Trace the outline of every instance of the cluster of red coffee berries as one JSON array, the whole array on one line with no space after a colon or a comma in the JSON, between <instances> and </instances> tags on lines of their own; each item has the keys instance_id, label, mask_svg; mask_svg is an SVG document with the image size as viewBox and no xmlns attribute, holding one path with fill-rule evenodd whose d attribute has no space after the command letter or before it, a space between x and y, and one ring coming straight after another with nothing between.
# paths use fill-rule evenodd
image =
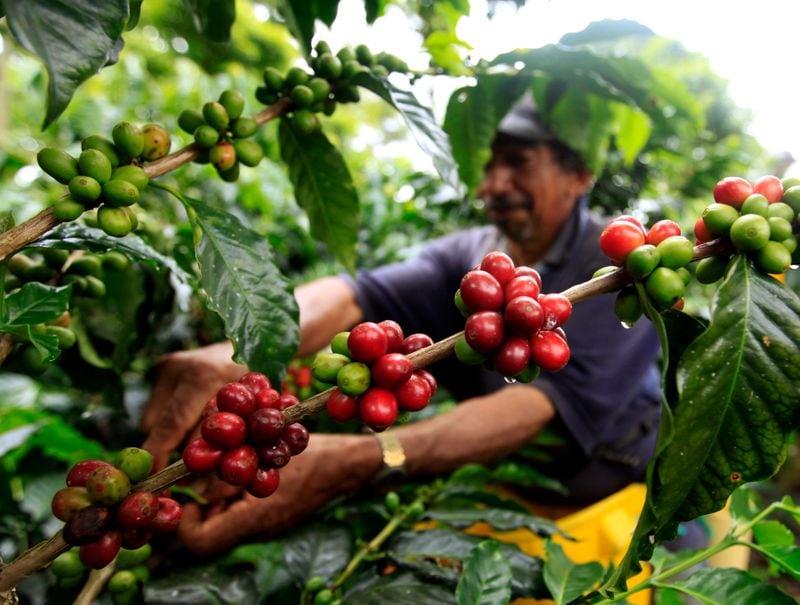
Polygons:
<instances>
[{"instance_id":1,"label":"cluster of red coffee berries","mask_svg":"<svg viewBox=\"0 0 800 605\"><path fill-rule=\"evenodd\" d=\"M260 145L250 138L258 131L258 124L252 116L242 116L245 102L242 95L234 90L224 90L218 100L206 102L200 111L186 109L180 113L178 120L179 127L194 137L195 143L205 150L194 161L200 163L212 163L223 180L231 182L238 178L240 163L250 167L256 167L263 157L263 151Z\"/></svg>"},{"instance_id":2,"label":"cluster of red coffee berries","mask_svg":"<svg viewBox=\"0 0 800 605\"><path fill-rule=\"evenodd\" d=\"M797 212L800 208L800 186L787 180L785 188L781 179L774 176L764 176L752 183L740 177L725 177L714 186L713 195L715 201L707 206L695 224L694 231L699 244L718 237L727 238L738 252L747 254L758 268L766 273L779 274L787 270L792 263L798 244L795 234ZM697 263L696 276L701 283L712 283L721 278L730 258L730 253L726 253L706 258Z\"/></svg>"},{"instance_id":3,"label":"cluster of red coffee berries","mask_svg":"<svg viewBox=\"0 0 800 605\"><path fill-rule=\"evenodd\" d=\"M307 447L309 435L307 429L300 423L288 424L282 410L299 402L297 397L290 394L281 394L272 387L268 377L258 372L249 372L238 380L222 387L206 405L201 426L201 437L192 440L183 451L183 460L188 470L197 473L215 472L220 479L232 485L245 487L251 495L262 498L270 496L278 488L280 478L278 469L286 465L292 456L300 454Z\"/></svg>"},{"instance_id":4,"label":"cluster of red coffee berries","mask_svg":"<svg viewBox=\"0 0 800 605\"><path fill-rule=\"evenodd\" d=\"M485 255L479 266L465 274L455 295L455 304L467 318L463 335L455 344L455 354L460 361L467 364L489 363L492 368L507 378L527 382L535 379L541 369L553 372L562 369L569 360L570 352L565 333L561 328L571 315L573 305L565 296L556 293L540 294L542 282L538 271L526 266L516 267L512 259L505 253L494 251Z\"/></svg>"},{"instance_id":5,"label":"cluster of red coffee berries","mask_svg":"<svg viewBox=\"0 0 800 605\"><path fill-rule=\"evenodd\" d=\"M68 544L79 547L79 558L85 566L96 569L104 568L116 557L121 548L136 549L149 542L154 532L168 532L176 530L182 515L182 506L171 498L149 492L131 491L131 484L143 480L150 474L153 459L149 453L141 449L132 447L121 450L116 466L101 460L84 460L73 465L66 477L66 487L55 493L50 506L55 517L65 522L63 537Z\"/></svg>"},{"instance_id":6,"label":"cluster of red coffee berries","mask_svg":"<svg viewBox=\"0 0 800 605\"><path fill-rule=\"evenodd\" d=\"M152 123L141 126L127 122L120 122L112 128L113 141L100 135L92 135L82 140L80 156L76 158L61 150L53 148L43 148L37 155L37 160L42 170L59 182L67 185L69 195L56 203L53 207L54 216L62 221L73 221L82 215L87 209L100 207L97 211L97 224L109 235L121 237L136 229L139 221L131 208L139 199L140 192L149 183L149 176L138 166L144 162L156 160L166 155L169 151L171 143L169 135L163 127Z\"/></svg>"},{"instance_id":7,"label":"cluster of red coffee berries","mask_svg":"<svg viewBox=\"0 0 800 605\"><path fill-rule=\"evenodd\" d=\"M435 378L424 369L414 370L413 364L407 355L433 344L431 337L421 333L404 336L402 329L396 321L386 320L379 323L361 322L350 331L337 334L331 342L331 353L318 353L312 368L314 378L318 384L336 386L326 403L328 414L341 423L358 418L375 431L383 431L394 423L400 411L418 411L426 407L438 387Z\"/></svg>"}]
</instances>

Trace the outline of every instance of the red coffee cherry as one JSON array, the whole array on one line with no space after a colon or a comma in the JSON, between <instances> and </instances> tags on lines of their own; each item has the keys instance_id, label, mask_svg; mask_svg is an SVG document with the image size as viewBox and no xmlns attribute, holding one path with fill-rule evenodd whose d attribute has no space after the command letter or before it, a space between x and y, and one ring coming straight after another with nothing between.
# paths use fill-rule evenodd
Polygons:
<instances>
[{"instance_id":1,"label":"red coffee cherry","mask_svg":"<svg viewBox=\"0 0 800 605\"><path fill-rule=\"evenodd\" d=\"M560 293L551 293L541 295L538 300L544 312L544 322L543 329L549 330L562 325L568 320L572 312L572 304L570 300Z\"/></svg>"},{"instance_id":2,"label":"red coffee cherry","mask_svg":"<svg viewBox=\"0 0 800 605\"><path fill-rule=\"evenodd\" d=\"M254 447L247 445L242 445L234 449L226 450L221 458L217 470L217 474L220 479L232 485L239 486L244 486L252 480L258 468L258 457Z\"/></svg>"},{"instance_id":3,"label":"red coffee cherry","mask_svg":"<svg viewBox=\"0 0 800 605\"><path fill-rule=\"evenodd\" d=\"M357 397L348 395L344 393L338 388L335 388L326 402L326 409L331 418L339 422L347 422L356 418L358 412Z\"/></svg>"},{"instance_id":4,"label":"red coffee cherry","mask_svg":"<svg viewBox=\"0 0 800 605\"><path fill-rule=\"evenodd\" d=\"M163 533L175 531L180 523L182 516L183 510L180 503L170 497L158 497L159 506L155 517L151 522L148 529L156 532Z\"/></svg>"},{"instance_id":5,"label":"red coffee cherry","mask_svg":"<svg viewBox=\"0 0 800 605\"><path fill-rule=\"evenodd\" d=\"M223 449L210 444L202 438L196 438L188 443L182 454L182 458L188 470L192 472L201 474L212 472L216 467L224 451Z\"/></svg>"},{"instance_id":6,"label":"red coffee cherry","mask_svg":"<svg viewBox=\"0 0 800 605\"><path fill-rule=\"evenodd\" d=\"M216 395L214 396L205 404L200 420L203 421L208 417L219 412L220 411L217 405Z\"/></svg>"},{"instance_id":7,"label":"red coffee cherry","mask_svg":"<svg viewBox=\"0 0 800 605\"><path fill-rule=\"evenodd\" d=\"M282 440L286 442L289 447L292 456L295 456L303 452L307 447L309 439L309 433L306 427L302 423L296 422L286 426L282 435Z\"/></svg>"},{"instance_id":8,"label":"red coffee cherry","mask_svg":"<svg viewBox=\"0 0 800 605\"><path fill-rule=\"evenodd\" d=\"M507 327L513 333L522 336L528 337L543 327L545 319L544 310L537 300L528 296L517 296L507 302L503 313L503 317Z\"/></svg>"},{"instance_id":9,"label":"red coffee cherry","mask_svg":"<svg viewBox=\"0 0 800 605\"><path fill-rule=\"evenodd\" d=\"M625 214L614 217L614 221L624 221L632 224L640 230L643 235L647 236L647 231L646 229L639 219L629 214Z\"/></svg>"},{"instance_id":10,"label":"red coffee cherry","mask_svg":"<svg viewBox=\"0 0 800 605\"><path fill-rule=\"evenodd\" d=\"M159 503L158 498L155 494L148 492L133 492L123 499L117 508L116 513L116 518L120 525L125 529L145 529L155 517L159 509Z\"/></svg>"},{"instance_id":11,"label":"red coffee cherry","mask_svg":"<svg viewBox=\"0 0 800 605\"><path fill-rule=\"evenodd\" d=\"M246 387L254 394L263 389L271 388L271 383L268 377L262 373L258 372L248 372L239 378L238 382Z\"/></svg>"},{"instance_id":12,"label":"red coffee cherry","mask_svg":"<svg viewBox=\"0 0 800 605\"><path fill-rule=\"evenodd\" d=\"M538 271L528 266L523 265L515 267L515 277L519 277L523 276L528 277L532 277L537 283L541 290L542 285L542 281L541 276Z\"/></svg>"},{"instance_id":13,"label":"red coffee cherry","mask_svg":"<svg viewBox=\"0 0 800 605\"><path fill-rule=\"evenodd\" d=\"M203 421L201 425L201 434L204 440L210 444L223 449L229 449L237 446L245 440L247 433L247 426L244 419L240 416L236 414L228 412L220 412L210 416Z\"/></svg>"},{"instance_id":14,"label":"red coffee cherry","mask_svg":"<svg viewBox=\"0 0 800 605\"><path fill-rule=\"evenodd\" d=\"M601 249L613 262L623 264L629 252L645 243L644 231L631 222L617 219L610 222L601 233L599 241Z\"/></svg>"},{"instance_id":15,"label":"red coffee cherry","mask_svg":"<svg viewBox=\"0 0 800 605\"><path fill-rule=\"evenodd\" d=\"M253 394L249 388L243 384L237 383L229 383L220 389L217 393L217 406L220 411L233 413L245 418L251 414L256 408L256 402Z\"/></svg>"},{"instance_id":16,"label":"red coffee cherry","mask_svg":"<svg viewBox=\"0 0 800 605\"><path fill-rule=\"evenodd\" d=\"M65 522L69 521L77 512L92 505L92 501L85 487L68 487L58 490L54 495L51 502L51 510L54 516L58 519Z\"/></svg>"},{"instance_id":17,"label":"red coffee cherry","mask_svg":"<svg viewBox=\"0 0 800 605\"><path fill-rule=\"evenodd\" d=\"M406 337L402 342L398 352L405 355L409 355L416 351L433 345L433 341L431 337L423 333L415 333Z\"/></svg>"},{"instance_id":18,"label":"red coffee cherry","mask_svg":"<svg viewBox=\"0 0 800 605\"><path fill-rule=\"evenodd\" d=\"M259 498L266 498L276 491L280 482L280 475L278 470L273 468L265 469L258 468L254 477L247 485L246 490L252 495Z\"/></svg>"},{"instance_id":19,"label":"red coffee cherry","mask_svg":"<svg viewBox=\"0 0 800 605\"><path fill-rule=\"evenodd\" d=\"M474 312L486 310L492 311L500 309L503 303L503 289L497 279L488 272L480 270L471 270L465 274L460 283L459 289L463 302L470 311Z\"/></svg>"},{"instance_id":20,"label":"red coffee cherry","mask_svg":"<svg viewBox=\"0 0 800 605\"><path fill-rule=\"evenodd\" d=\"M436 393L438 386L437 382L434 376L428 371L424 369L419 369L414 371L414 374L422 377L428 382L431 389L431 397Z\"/></svg>"},{"instance_id":21,"label":"red coffee cherry","mask_svg":"<svg viewBox=\"0 0 800 605\"><path fill-rule=\"evenodd\" d=\"M681 227L674 221L668 219L664 219L655 223L650 229L646 236L646 243L656 246L665 239L672 236L681 235Z\"/></svg>"},{"instance_id":22,"label":"red coffee cherry","mask_svg":"<svg viewBox=\"0 0 800 605\"><path fill-rule=\"evenodd\" d=\"M406 381L393 391L396 398L399 409L406 411L418 411L424 408L428 405L432 394L430 385L424 377L415 373Z\"/></svg>"},{"instance_id":23,"label":"red coffee cherry","mask_svg":"<svg viewBox=\"0 0 800 605\"><path fill-rule=\"evenodd\" d=\"M503 317L501 314L495 311L483 311L472 314L468 317L465 324L465 337L468 344L474 349L482 353L486 353L492 350L501 344L505 335Z\"/></svg>"},{"instance_id":24,"label":"red coffee cherry","mask_svg":"<svg viewBox=\"0 0 800 605\"><path fill-rule=\"evenodd\" d=\"M540 331L531 338L530 342L531 352L530 356L533 363L541 367L543 370L553 372L560 370L566 365L570 357L570 352L568 344L559 334L554 331Z\"/></svg>"},{"instance_id":25,"label":"red coffee cherry","mask_svg":"<svg viewBox=\"0 0 800 605\"><path fill-rule=\"evenodd\" d=\"M134 550L139 548L150 542L153 533L150 530L134 529L121 530L121 547L130 550Z\"/></svg>"},{"instance_id":26,"label":"red coffee cherry","mask_svg":"<svg viewBox=\"0 0 800 605\"><path fill-rule=\"evenodd\" d=\"M530 345L528 339L514 336L508 336L493 355L492 360L495 370L505 377L512 377L521 372L527 367L530 359Z\"/></svg>"},{"instance_id":27,"label":"red coffee cherry","mask_svg":"<svg viewBox=\"0 0 800 605\"><path fill-rule=\"evenodd\" d=\"M268 387L258 391L255 395L256 407L257 409L264 408L271 408L280 409L279 399L281 395L278 391L270 387Z\"/></svg>"},{"instance_id":28,"label":"red coffee cherry","mask_svg":"<svg viewBox=\"0 0 800 605\"><path fill-rule=\"evenodd\" d=\"M775 176L770 175L761 177L753 183L753 193L758 193L764 195L770 204L780 202L783 196L783 191L784 191L781 179Z\"/></svg>"},{"instance_id":29,"label":"red coffee cherry","mask_svg":"<svg viewBox=\"0 0 800 605\"><path fill-rule=\"evenodd\" d=\"M291 407L300 403L300 401L297 395L291 392L287 392L281 394L277 401L278 409L282 410Z\"/></svg>"},{"instance_id":30,"label":"red coffee cherry","mask_svg":"<svg viewBox=\"0 0 800 605\"><path fill-rule=\"evenodd\" d=\"M533 276L527 275L521 275L514 278L507 283L504 288L504 300L508 302L520 296L526 296L535 299L539 296L541 285Z\"/></svg>"},{"instance_id":31,"label":"red coffee cherry","mask_svg":"<svg viewBox=\"0 0 800 605\"><path fill-rule=\"evenodd\" d=\"M271 444L256 448L256 452L260 464L260 468L280 468L288 464L291 457L291 452L287 443L282 440L278 440Z\"/></svg>"},{"instance_id":32,"label":"red coffee cherry","mask_svg":"<svg viewBox=\"0 0 800 605\"><path fill-rule=\"evenodd\" d=\"M390 353L397 352L401 346L404 336L402 328L396 321L390 320L384 320L378 323L378 324L385 333L387 337L388 344L387 345L387 352Z\"/></svg>"},{"instance_id":33,"label":"red coffee cherry","mask_svg":"<svg viewBox=\"0 0 800 605\"><path fill-rule=\"evenodd\" d=\"M257 410L251 414L247 421L247 430L250 442L255 445L265 445L280 438L286 425L286 419L284 414L280 410L269 408L264 408Z\"/></svg>"},{"instance_id":34,"label":"red coffee cherry","mask_svg":"<svg viewBox=\"0 0 800 605\"><path fill-rule=\"evenodd\" d=\"M354 361L366 363L370 363L376 360L387 352L388 346L388 339L385 332L378 324L371 322L362 322L354 327L350 332L347 343L348 348Z\"/></svg>"},{"instance_id":35,"label":"red coffee cherry","mask_svg":"<svg viewBox=\"0 0 800 605\"><path fill-rule=\"evenodd\" d=\"M121 532L114 530L105 533L97 540L91 543L81 546L79 553L79 558L84 565L92 569L102 569L111 563L117 555L121 547Z\"/></svg>"},{"instance_id":36,"label":"red coffee cherry","mask_svg":"<svg viewBox=\"0 0 800 605\"><path fill-rule=\"evenodd\" d=\"M377 388L371 388L359 397L359 412L361 420L376 432L381 432L393 424L397 417L398 413L398 404L394 394L390 391Z\"/></svg>"},{"instance_id":37,"label":"red coffee cherry","mask_svg":"<svg viewBox=\"0 0 800 605\"><path fill-rule=\"evenodd\" d=\"M100 466L109 466L107 462L95 459L90 459L77 462L69 469L66 479L66 485L69 487L85 487L90 473Z\"/></svg>"},{"instance_id":38,"label":"red coffee cherry","mask_svg":"<svg viewBox=\"0 0 800 605\"><path fill-rule=\"evenodd\" d=\"M515 266L513 260L505 253L498 251L492 251L485 255L480 265L480 269L492 275L498 282L502 286L515 276Z\"/></svg>"},{"instance_id":39,"label":"red coffee cherry","mask_svg":"<svg viewBox=\"0 0 800 605\"><path fill-rule=\"evenodd\" d=\"M696 220L694 225L693 230L697 243L704 243L712 240L714 236L708 229L702 216Z\"/></svg>"},{"instance_id":40,"label":"red coffee cherry","mask_svg":"<svg viewBox=\"0 0 800 605\"><path fill-rule=\"evenodd\" d=\"M387 353L376 360L371 368L371 383L380 388L391 390L401 385L411 376L413 369L413 364L406 356L400 353Z\"/></svg>"}]
</instances>

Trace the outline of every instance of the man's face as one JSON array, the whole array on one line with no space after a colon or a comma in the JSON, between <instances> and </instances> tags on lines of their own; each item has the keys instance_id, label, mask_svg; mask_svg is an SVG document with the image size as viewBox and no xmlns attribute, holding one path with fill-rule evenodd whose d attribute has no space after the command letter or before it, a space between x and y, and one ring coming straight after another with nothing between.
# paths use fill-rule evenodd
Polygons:
<instances>
[{"instance_id":1,"label":"man's face","mask_svg":"<svg viewBox=\"0 0 800 605\"><path fill-rule=\"evenodd\" d=\"M586 191L590 182L590 175L561 169L551 149L546 143L535 146L512 143L503 143L493 146L491 160L487 166L483 180L477 190L478 196L485 202L487 218L509 239L520 244L535 240L548 243L553 240L572 211L575 199Z\"/></svg>"}]
</instances>

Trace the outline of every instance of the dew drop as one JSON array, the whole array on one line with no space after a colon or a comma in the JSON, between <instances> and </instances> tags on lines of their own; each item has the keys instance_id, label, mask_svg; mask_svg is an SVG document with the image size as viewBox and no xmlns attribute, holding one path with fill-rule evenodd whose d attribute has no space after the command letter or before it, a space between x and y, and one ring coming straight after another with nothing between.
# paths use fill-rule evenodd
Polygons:
<instances>
[{"instance_id":1,"label":"dew drop","mask_svg":"<svg viewBox=\"0 0 800 605\"><path fill-rule=\"evenodd\" d=\"M795 264L791 264L789 267L789 269L794 270L798 270L796 269L800 268L800 265Z\"/></svg>"},{"instance_id":2,"label":"dew drop","mask_svg":"<svg viewBox=\"0 0 800 605\"><path fill-rule=\"evenodd\" d=\"M619 322L621 323L622 328L627 330L632 328L633 326L633 324L629 322L623 321Z\"/></svg>"},{"instance_id":3,"label":"dew drop","mask_svg":"<svg viewBox=\"0 0 800 605\"><path fill-rule=\"evenodd\" d=\"M516 378L505 376L503 378L505 382L509 384L513 384L517 382Z\"/></svg>"}]
</instances>

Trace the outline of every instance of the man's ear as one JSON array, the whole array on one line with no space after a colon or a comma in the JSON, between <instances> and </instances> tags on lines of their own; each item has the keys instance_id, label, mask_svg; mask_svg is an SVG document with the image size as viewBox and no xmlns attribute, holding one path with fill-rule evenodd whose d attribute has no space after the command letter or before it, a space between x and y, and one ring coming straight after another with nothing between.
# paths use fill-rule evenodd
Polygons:
<instances>
[{"instance_id":1,"label":"man's ear","mask_svg":"<svg viewBox=\"0 0 800 605\"><path fill-rule=\"evenodd\" d=\"M582 195L585 194L590 190L594 183L594 174L587 169L580 169L575 172L576 178L576 186L578 189L578 193Z\"/></svg>"}]
</instances>

